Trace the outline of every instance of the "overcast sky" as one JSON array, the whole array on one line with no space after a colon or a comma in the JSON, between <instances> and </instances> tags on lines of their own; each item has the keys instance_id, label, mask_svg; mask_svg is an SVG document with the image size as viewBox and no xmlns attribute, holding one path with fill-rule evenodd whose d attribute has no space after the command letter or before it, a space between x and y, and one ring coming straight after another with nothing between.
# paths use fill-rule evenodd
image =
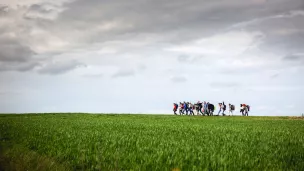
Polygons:
<instances>
[{"instance_id":1,"label":"overcast sky","mask_svg":"<svg viewBox=\"0 0 304 171\"><path fill-rule=\"evenodd\" d=\"M238 107L240 103L251 104L252 115L299 115L304 112L303 106L304 96L304 0L298 0L186 0L40 0L0 0L0 112L108 112L131 113L171 113L173 102L186 101L194 102L201 101L208 101L215 104L222 101L233 103Z\"/></svg>"}]
</instances>

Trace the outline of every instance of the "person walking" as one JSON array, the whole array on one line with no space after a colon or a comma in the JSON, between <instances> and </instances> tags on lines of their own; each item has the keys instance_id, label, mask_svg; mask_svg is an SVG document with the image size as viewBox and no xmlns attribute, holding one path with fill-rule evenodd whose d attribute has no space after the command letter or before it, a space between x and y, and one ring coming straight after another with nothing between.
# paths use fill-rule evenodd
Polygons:
<instances>
[{"instance_id":1,"label":"person walking","mask_svg":"<svg viewBox=\"0 0 304 171\"><path fill-rule=\"evenodd\" d=\"M188 103L188 111L190 112L189 115L194 115L193 108L193 104L189 102Z\"/></svg>"},{"instance_id":2,"label":"person walking","mask_svg":"<svg viewBox=\"0 0 304 171\"><path fill-rule=\"evenodd\" d=\"M226 106L223 100L222 107L222 115L225 116L225 113L224 113L226 110Z\"/></svg>"},{"instance_id":3,"label":"person walking","mask_svg":"<svg viewBox=\"0 0 304 171\"><path fill-rule=\"evenodd\" d=\"M244 115L244 109L243 104L240 104L240 112L242 115L243 117Z\"/></svg>"},{"instance_id":4,"label":"person walking","mask_svg":"<svg viewBox=\"0 0 304 171\"><path fill-rule=\"evenodd\" d=\"M179 112L179 114L182 115L184 114L183 109L183 105L180 101Z\"/></svg>"},{"instance_id":5,"label":"person walking","mask_svg":"<svg viewBox=\"0 0 304 171\"><path fill-rule=\"evenodd\" d=\"M248 105L244 104L241 104L241 110L240 110L243 116L248 116Z\"/></svg>"},{"instance_id":6,"label":"person walking","mask_svg":"<svg viewBox=\"0 0 304 171\"><path fill-rule=\"evenodd\" d=\"M174 105L173 108L174 115L177 115L176 110L177 112L178 106L175 102L173 105Z\"/></svg>"},{"instance_id":7,"label":"person walking","mask_svg":"<svg viewBox=\"0 0 304 171\"><path fill-rule=\"evenodd\" d=\"M196 103L194 103L193 108L194 112L195 110L196 115L199 115L198 106L198 104Z\"/></svg>"},{"instance_id":8,"label":"person walking","mask_svg":"<svg viewBox=\"0 0 304 171\"><path fill-rule=\"evenodd\" d=\"M222 103L219 103L219 106L218 117L219 115L222 111Z\"/></svg>"},{"instance_id":9,"label":"person walking","mask_svg":"<svg viewBox=\"0 0 304 171\"><path fill-rule=\"evenodd\" d=\"M215 111L215 106L212 104L208 102L207 103L208 107L208 111L207 111L209 115L209 116L213 116L213 112Z\"/></svg>"},{"instance_id":10,"label":"person walking","mask_svg":"<svg viewBox=\"0 0 304 171\"><path fill-rule=\"evenodd\" d=\"M188 114L188 106L186 102L185 101L183 105L184 107L184 113L185 111L187 116Z\"/></svg>"},{"instance_id":11,"label":"person walking","mask_svg":"<svg viewBox=\"0 0 304 171\"><path fill-rule=\"evenodd\" d=\"M198 112L202 114L203 115L205 114L202 112L203 106L202 102L198 101Z\"/></svg>"},{"instance_id":12,"label":"person walking","mask_svg":"<svg viewBox=\"0 0 304 171\"><path fill-rule=\"evenodd\" d=\"M235 109L235 106L229 103L229 117L231 113L231 116L233 116L233 113Z\"/></svg>"},{"instance_id":13,"label":"person walking","mask_svg":"<svg viewBox=\"0 0 304 171\"><path fill-rule=\"evenodd\" d=\"M203 106L203 113L208 115L209 117L208 106L208 105L206 101L204 101Z\"/></svg>"},{"instance_id":14,"label":"person walking","mask_svg":"<svg viewBox=\"0 0 304 171\"><path fill-rule=\"evenodd\" d=\"M245 105L245 116L248 116L248 113L250 109L250 106L249 105Z\"/></svg>"}]
</instances>

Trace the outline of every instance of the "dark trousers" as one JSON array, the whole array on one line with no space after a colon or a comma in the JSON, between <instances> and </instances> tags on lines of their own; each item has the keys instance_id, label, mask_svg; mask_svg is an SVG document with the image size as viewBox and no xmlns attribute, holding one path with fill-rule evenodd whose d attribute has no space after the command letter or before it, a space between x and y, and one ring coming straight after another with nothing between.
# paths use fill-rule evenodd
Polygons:
<instances>
[{"instance_id":1,"label":"dark trousers","mask_svg":"<svg viewBox=\"0 0 304 171\"><path fill-rule=\"evenodd\" d=\"M190 113L191 116L191 114L194 115L193 109L189 109Z\"/></svg>"},{"instance_id":2,"label":"dark trousers","mask_svg":"<svg viewBox=\"0 0 304 171\"><path fill-rule=\"evenodd\" d=\"M180 109L179 112L180 115L184 114L182 109Z\"/></svg>"},{"instance_id":3,"label":"dark trousers","mask_svg":"<svg viewBox=\"0 0 304 171\"><path fill-rule=\"evenodd\" d=\"M199 113L203 114L202 109L202 107L199 107L198 110L198 115Z\"/></svg>"},{"instance_id":4,"label":"dark trousers","mask_svg":"<svg viewBox=\"0 0 304 171\"><path fill-rule=\"evenodd\" d=\"M188 108L184 108L184 110L186 113L187 116L188 114L189 109Z\"/></svg>"}]
</instances>

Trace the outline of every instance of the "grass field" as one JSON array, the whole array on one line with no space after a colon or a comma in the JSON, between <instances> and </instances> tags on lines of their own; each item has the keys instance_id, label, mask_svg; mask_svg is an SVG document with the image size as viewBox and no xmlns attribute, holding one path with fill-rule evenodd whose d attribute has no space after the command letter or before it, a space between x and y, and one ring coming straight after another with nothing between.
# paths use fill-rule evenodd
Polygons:
<instances>
[{"instance_id":1,"label":"grass field","mask_svg":"<svg viewBox=\"0 0 304 171\"><path fill-rule=\"evenodd\" d=\"M42 114L40 115L0 115L0 170L272 170L304 170L304 120L285 117L204 117L144 115L99 115L77 114Z\"/></svg>"}]
</instances>

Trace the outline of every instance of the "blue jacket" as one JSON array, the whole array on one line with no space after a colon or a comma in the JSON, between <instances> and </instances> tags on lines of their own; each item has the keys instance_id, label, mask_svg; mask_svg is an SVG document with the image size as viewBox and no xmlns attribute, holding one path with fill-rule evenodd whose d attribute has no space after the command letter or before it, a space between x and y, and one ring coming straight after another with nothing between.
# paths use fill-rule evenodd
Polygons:
<instances>
[{"instance_id":1,"label":"blue jacket","mask_svg":"<svg viewBox=\"0 0 304 171\"><path fill-rule=\"evenodd\" d=\"M184 103L184 109L187 109L188 108L188 104L186 103Z\"/></svg>"}]
</instances>

